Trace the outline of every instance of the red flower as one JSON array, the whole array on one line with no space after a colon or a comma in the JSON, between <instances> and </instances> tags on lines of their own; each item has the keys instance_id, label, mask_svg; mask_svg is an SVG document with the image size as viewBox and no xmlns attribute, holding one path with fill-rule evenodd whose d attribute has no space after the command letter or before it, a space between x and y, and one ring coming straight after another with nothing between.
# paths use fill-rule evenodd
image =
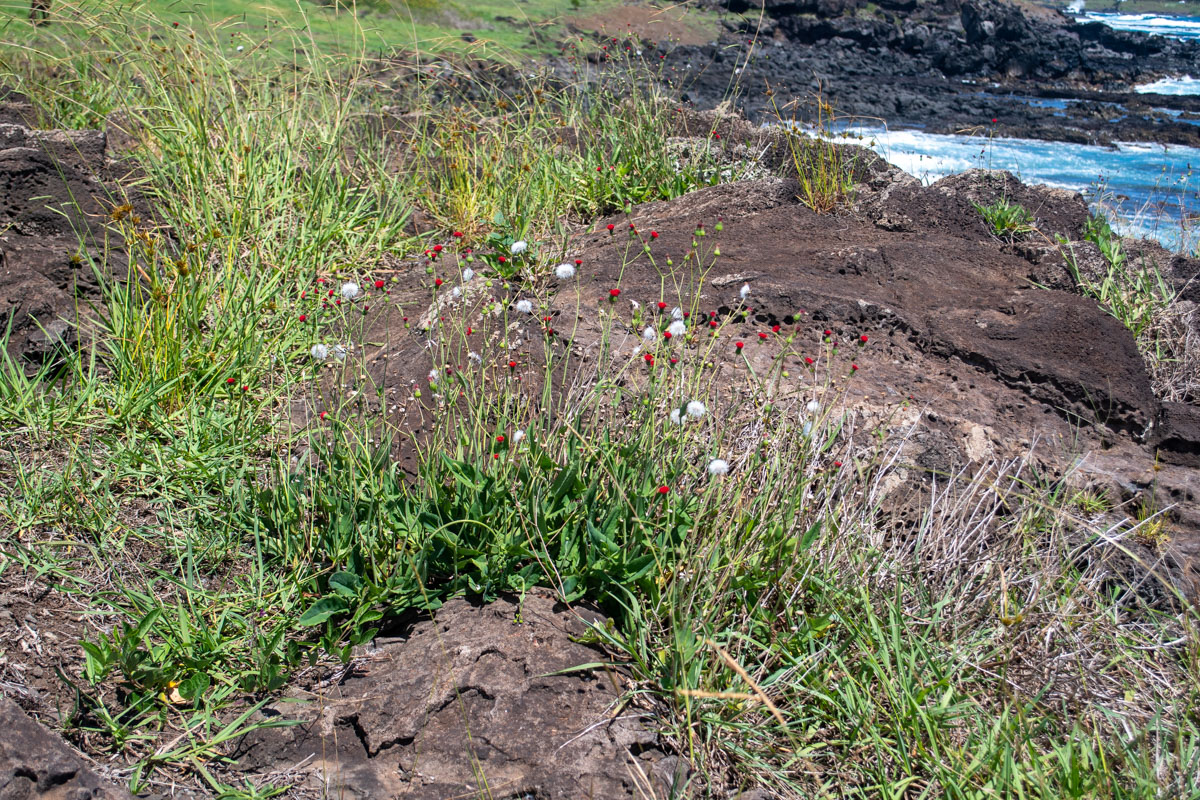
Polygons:
<instances>
[{"instance_id":1,"label":"red flower","mask_svg":"<svg viewBox=\"0 0 1200 800\"><path fill-rule=\"evenodd\" d=\"M498 435L496 438L496 442L500 444L501 444L505 441L505 437L502 435Z\"/></svg>"},{"instance_id":2,"label":"red flower","mask_svg":"<svg viewBox=\"0 0 1200 800\"><path fill-rule=\"evenodd\" d=\"M437 244L432 248L435 253L439 253L443 250L443 246L439 244Z\"/></svg>"},{"instance_id":3,"label":"red flower","mask_svg":"<svg viewBox=\"0 0 1200 800\"><path fill-rule=\"evenodd\" d=\"M300 296L301 300L306 299L307 293L306 291L302 291Z\"/></svg>"},{"instance_id":4,"label":"red flower","mask_svg":"<svg viewBox=\"0 0 1200 800\"><path fill-rule=\"evenodd\" d=\"M226 379L226 384L228 385L232 385L235 383L235 379L232 377L230 377Z\"/></svg>"},{"instance_id":5,"label":"red flower","mask_svg":"<svg viewBox=\"0 0 1200 800\"><path fill-rule=\"evenodd\" d=\"M452 235L456 238L462 238L464 234L460 231L455 231Z\"/></svg>"},{"instance_id":6,"label":"red flower","mask_svg":"<svg viewBox=\"0 0 1200 800\"><path fill-rule=\"evenodd\" d=\"M823 335L827 337L828 337L832 335L832 331L829 329L825 329Z\"/></svg>"},{"instance_id":7,"label":"red flower","mask_svg":"<svg viewBox=\"0 0 1200 800\"><path fill-rule=\"evenodd\" d=\"M868 342L869 337L868 336L864 334L864 335L860 336L860 342L864 344Z\"/></svg>"},{"instance_id":8,"label":"red flower","mask_svg":"<svg viewBox=\"0 0 1200 800\"><path fill-rule=\"evenodd\" d=\"M650 233L651 238L653 239L657 239L659 235L657 232L652 230Z\"/></svg>"},{"instance_id":9,"label":"red flower","mask_svg":"<svg viewBox=\"0 0 1200 800\"><path fill-rule=\"evenodd\" d=\"M386 283L381 279L376 279L373 284L376 289L383 289Z\"/></svg>"},{"instance_id":10,"label":"red flower","mask_svg":"<svg viewBox=\"0 0 1200 800\"><path fill-rule=\"evenodd\" d=\"M304 314L300 314L298 318L300 322L305 322L307 318L308 317Z\"/></svg>"},{"instance_id":11,"label":"red flower","mask_svg":"<svg viewBox=\"0 0 1200 800\"><path fill-rule=\"evenodd\" d=\"M609 232L611 233L614 231L615 227L613 224L608 224L606 227Z\"/></svg>"},{"instance_id":12,"label":"red flower","mask_svg":"<svg viewBox=\"0 0 1200 800\"><path fill-rule=\"evenodd\" d=\"M582 260L580 259L575 259L574 263L575 263L576 266L580 266L582 264Z\"/></svg>"},{"instance_id":13,"label":"red flower","mask_svg":"<svg viewBox=\"0 0 1200 800\"><path fill-rule=\"evenodd\" d=\"M735 347L739 350L740 350L744 347L744 343L742 341L738 341L735 343Z\"/></svg>"},{"instance_id":14,"label":"red flower","mask_svg":"<svg viewBox=\"0 0 1200 800\"><path fill-rule=\"evenodd\" d=\"M507 366L511 369L515 369L517 366L517 362L513 361L509 361Z\"/></svg>"},{"instance_id":15,"label":"red flower","mask_svg":"<svg viewBox=\"0 0 1200 800\"><path fill-rule=\"evenodd\" d=\"M998 122L998 119L996 118L992 118L991 121L994 124Z\"/></svg>"},{"instance_id":16,"label":"red flower","mask_svg":"<svg viewBox=\"0 0 1200 800\"><path fill-rule=\"evenodd\" d=\"M676 364L678 363L678 359L674 357L670 357L670 363L672 364Z\"/></svg>"},{"instance_id":17,"label":"red flower","mask_svg":"<svg viewBox=\"0 0 1200 800\"><path fill-rule=\"evenodd\" d=\"M663 485L658 487L658 492L660 495L664 495L668 494L670 490L668 486Z\"/></svg>"},{"instance_id":18,"label":"red flower","mask_svg":"<svg viewBox=\"0 0 1200 800\"><path fill-rule=\"evenodd\" d=\"M325 284L326 280L323 278L318 278L317 281L318 284Z\"/></svg>"},{"instance_id":19,"label":"red flower","mask_svg":"<svg viewBox=\"0 0 1200 800\"><path fill-rule=\"evenodd\" d=\"M842 467L842 462L840 461L836 461L836 459L833 463L834 466L838 468Z\"/></svg>"},{"instance_id":20,"label":"red flower","mask_svg":"<svg viewBox=\"0 0 1200 800\"><path fill-rule=\"evenodd\" d=\"M442 279L438 278L434 280L435 287L440 287L443 283Z\"/></svg>"},{"instance_id":21,"label":"red flower","mask_svg":"<svg viewBox=\"0 0 1200 800\"><path fill-rule=\"evenodd\" d=\"M248 392L249 388L249 386L247 385L243 385L241 388L243 392Z\"/></svg>"},{"instance_id":22,"label":"red flower","mask_svg":"<svg viewBox=\"0 0 1200 800\"><path fill-rule=\"evenodd\" d=\"M851 366L851 370L854 371L858 371L859 367L856 363L852 363Z\"/></svg>"},{"instance_id":23,"label":"red flower","mask_svg":"<svg viewBox=\"0 0 1200 800\"><path fill-rule=\"evenodd\" d=\"M323 420L327 418L328 412L324 411L321 411L319 415L319 419Z\"/></svg>"},{"instance_id":24,"label":"red flower","mask_svg":"<svg viewBox=\"0 0 1200 800\"><path fill-rule=\"evenodd\" d=\"M760 339L764 340L768 338L768 334L764 332L759 332L758 335Z\"/></svg>"},{"instance_id":25,"label":"red flower","mask_svg":"<svg viewBox=\"0 0 1200 800\"><path fill-rule=\"evenodd\" d=\"M499 256L498 259L499 263L504 264L502 263L506 263L507 260L505 256Z\"/></svg>"},{"instance_id":26,"label":"red flower","mask_svg":"<svg viewBox=\"0 0 1200 800\"><path fill-rule=\"evenodd\" d=\"M805 360L805 364L810 366L814 364L814 360L810 357L805 357L804 362Z\"/></svg>"},{"instance_id":27,"label":"red flower","mask_svg":"<svg viewBox=\"0 0 1200 800\"><path fill-rule=\"evenodd\" d=\"M721 137L719 133L714 132L713 136L714 138L719 140Z\"/></svg>"},{"instance_id":28,"label":"red flower","mask_svg":"<svg viewBox=\"0 0 1200 800\"><path fill-rule=\"evenodd\" d=\"M780 327L779 325L776 325L772 326L772 332L775 333L779 333L780 331Z\"/></svg>"},{"instance_id":29,"label":"red flower","mask_svg":"<svg viewBox=\"0 0 1200 800\"><path fill-rule=\"evenodd\" d=\"M622 290L615 288L611 289L609 293L611 298L616 299L620 294Z\"/></svg>"},{"instance_id":30,"label":"red flower","mask_svg":"<svg viewBox=\"0 0 1200 800\"><path fill-rule=\"evenodd\" d=\"M670 331L665 331L663 335L665 339L669 340L673 337Z\"/></svg>"},{"instance_id":31,"label":"red flower","mask_svg":"<svg viewBox=\"0 0 1200 800\"><path fill-rule=\"evenodd\" d=\"M715 328L719 327L719 323L714 319L710 321L710 327Z\"/></svg>"}]
</instances>

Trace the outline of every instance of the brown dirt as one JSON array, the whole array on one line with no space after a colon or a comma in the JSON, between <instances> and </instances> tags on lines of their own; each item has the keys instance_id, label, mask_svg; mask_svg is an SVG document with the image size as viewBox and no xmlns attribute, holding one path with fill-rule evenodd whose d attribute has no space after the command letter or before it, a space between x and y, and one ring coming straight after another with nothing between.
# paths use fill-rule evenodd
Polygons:
<instances>
[{"instance_id":1,"label":"brown dirt","mask_svg":"<svg viewBox=\"0 0 1200 800\"><path fill-rule=\"evenodd\" d=\"M700 19L696 12L683 4L673 4L662 8L651 5L631 4L618 6L607 11L566 19L568 26L577 31L615 36L631 33L640 40L650 42L664 42L669 41L684 45L699 46L716 40L719 36L716 26L712 21Z\"/></svg>"}]
</instances>

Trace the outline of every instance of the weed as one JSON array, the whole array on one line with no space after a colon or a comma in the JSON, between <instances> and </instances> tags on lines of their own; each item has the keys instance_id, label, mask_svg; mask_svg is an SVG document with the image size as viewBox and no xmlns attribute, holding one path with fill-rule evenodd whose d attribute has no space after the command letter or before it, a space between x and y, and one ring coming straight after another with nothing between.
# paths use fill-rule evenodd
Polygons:
<instances>
[{"instance_id":1,"label":"weed","mask_svg":"<svg viewBox=\"0 0 1200 800\"><path fill-rule=\"evenodd\" d=\"M1010 201L1004 196L988 205L973 203L974 208L984 219L995 236L1011 242L1035 231L1032 215L1021 205Z\"/></svg>"}]
</instances>

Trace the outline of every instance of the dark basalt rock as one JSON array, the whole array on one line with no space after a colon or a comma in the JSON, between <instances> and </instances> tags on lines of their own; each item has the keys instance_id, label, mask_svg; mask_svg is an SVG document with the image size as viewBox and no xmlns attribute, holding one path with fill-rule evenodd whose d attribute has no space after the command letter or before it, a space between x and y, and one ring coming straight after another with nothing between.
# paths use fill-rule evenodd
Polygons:
<instances>
[{"instance_id":1,"label":"dark basalt rock","mask_svg":"<svg viewBox=\"0 0 1200 800\"><path fill-rule=\"evenodd\" d=\"M0 800L132 800L131 795L100 777L61 739L53 735L29 717L11 700L0 696Z\"/></svg>"},{"instance_id":2,"label":"dark basalt rock","mask_svg":"<svg viewBox=\"0 0 1200 800\"><path fill-rule=\"evenodd\" d=\"M1057 11L995 0L885 0L871 5L859 0L768 0L764 9L743 0L715 4L731 14L724 19L728 34L715 45L675 48L666 54L673 87L702 107L713 107L726 97L729 70L716 67L719 58L739 61L742 109L754 119L771 119L774 108L811 95L819 87L840 113L938 132L953 132L988 124L1001 135L1101 144L1136 140L1200 146L1200 126L1190 123L1200 109L1198 98L1140 95L1132 87L1166 75L1194 73L1200 63L1200 43L1116 30L1099 23L1080 23ZM1084 102L1057 109L1028 103L1025 97L1055 96Z\"/></svg>"},{"instance_id":3,"label":"dark basalt rock","mask_svg":"<svg viewBox=\"0 0 1200 800\"><path fill-rule=\"evenodd\" d=\"M566 609L538 590L520 600L504 599L483 607L460 599L448 602L429 620L415 622L403 637L377 641L362 670L336 685L312 692L310 707L282 706L278 711L305 721L302 725L259 732L244 739L239 754L242 768L262 772L305 764L297 773L300 785L335 797L428 800L476 796L484 786L488 797L563 800L590 797L612 799L641 797L634 775L643 774L657 796L671 796L671 786L683 787L689 778L685 763L659 749L657 735L645 727L635 709L617 713L622 676L608 669L576 669L582 665L607 661L603 653L579 642L590 621L604 621L594 612Z\"/></svg>"}]
</instances>

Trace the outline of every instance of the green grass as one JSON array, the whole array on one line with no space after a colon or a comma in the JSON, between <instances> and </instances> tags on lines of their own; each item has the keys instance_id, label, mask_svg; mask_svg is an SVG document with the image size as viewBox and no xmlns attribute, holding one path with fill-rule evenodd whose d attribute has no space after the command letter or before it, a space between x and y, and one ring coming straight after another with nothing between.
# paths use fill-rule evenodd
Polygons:
<instances>
[{"instance_id":1,"label":"green grass","mask_svg":"<svg viewBox=\"0 0 1200 800\"><path fill-rule=\"evenodd\" d=\"M1034 231L1033 216L1021 205L1010 201L1003 197L993 203L985 204L973 203L974 208L984 219L994 236L1010 241L1020 238Z\"/></svg>"},{"instance_id":2,"label":"green grass","mask_svg":"<svg viewBox=\"0 0 1200 800\"><path fill-rule=\"evenodd\" d=\"M443 54L464 55L507 61L552 52L566 32L569 17L602 13L619 5L618 0L592 0L578 6L567 0L530 0L516 4L507 0L481 0L477 2L405 2L398 0L352 3L299 0L264 0L251 4L227 0L126 0L120 3L73 3L85 25L92 24L98 14L109 14L143 26L153 19L161 33L174 24L208 38L231 58L291 58L294 30L309 30L312 46L324 54L370 54L382 56L395 52L420 52L432 57ZM6 42L36 45L51 27L70 24L73 15L60 14L53 24L36 29L28 23L29 4L7 0L0 2L0 29Z\"/></svg>"},{"instance_id":3,"label":"green grass","mask_svg":"<svg viewBox=\"0 0 1200 800\"><path fill-rule=\"evenodd\" d=\"M667 147L669 104L649 90L640 62L614 65L585 88L479 86L437 101L433 79L407 85L407 101L425 114L375 125L392 100L371 61L284 48L290 60L240 58L222 38L197 37L136 11L129 26L98 10L41 30L39 50L5 49L5 78L31 95L46 126L112 116L134 137L140 186L154 217L138 220L116 195L107 228L116 258L88 264L102 289L91 310L95 332L76 355L31 375L6 355L0 370L0 570L40 580L86 604L102 629L86 635L68 726L75 740L127 763L134 790L161 778L192 782L221 797L265 797L275 790L234 787L223 762L230 740L262 723L252 714L306 664L346 659L390 617L462 594L488 598L547 585L565 599L602 603L614 625L594 631L654 699L665 735L707 780L736 787L765 786L784 797L1143 798L1194 796L1200 752L1195 614L1126 598L1077 548L1150 531L1156 516L1118 528L1092 520L1103 507L1019 461L989 465L972 480L938 481L907 525L885 513L901 437L855 445L858 416L843 402L851 358L827 339L800 380L782 380L794 342L780 335L776 362L760 376L746 368L734 393L708 367L746 298L709 333L689 324L668 341L672 313L610 305L593 356L566 349L576 284L562 277L557 301L548 277L570 226L649 200L673 198L720 179L720 153L702 138L697 159L680 166ZM367 300L325 307L321 294L349 279L370 288L376 264L401 263L460 279L444 265L469 247L487 292L430 321L429 381L396 388L428 421L428 436L406 439L371 402L385 399L365 364ZM719 260L720 224L675 263L642 233L610 240L628 269L657 269L664 277L662 301L700 318L699 293ZM509 301L517 295L565 309L554 337ZM621 344L625 331L648 327L656 368ZM508 367L510 325L529 343L517 367ZM346 346L345 358L314 358L313 345ZM434 242L447 246L443 262L421 256ZM285 34L297 46L317 35L300 28ZM428 231L418 237L408 223L419 211ZM394 457L398 447L414 455L409 471ZM686 354L677 371L664 368L674 352ZM371 287L374 314L389 301ZM515 239L534 246L514 257Z\"/></svg>"}]
</instances>

